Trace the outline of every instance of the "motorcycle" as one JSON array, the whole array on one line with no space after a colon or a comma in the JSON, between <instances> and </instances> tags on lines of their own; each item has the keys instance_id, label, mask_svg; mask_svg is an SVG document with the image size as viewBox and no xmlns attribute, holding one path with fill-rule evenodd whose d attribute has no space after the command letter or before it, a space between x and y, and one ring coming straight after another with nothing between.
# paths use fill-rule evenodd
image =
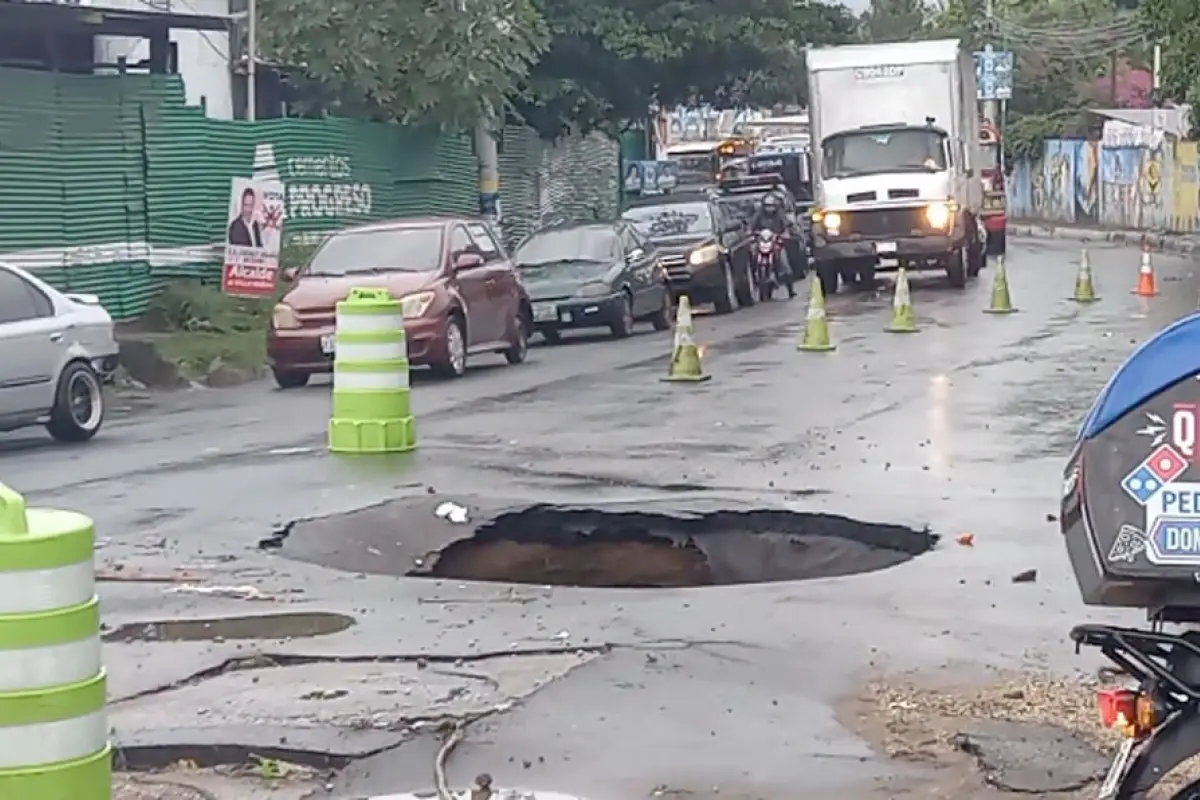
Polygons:
<instances>
[{"instance_id":1,"label":"motorcycle","mask_svg":"<svg viewBox=\"0 0 1200 800\"><path fill-rule=\"evenodd\" d=\"M773 299L775 289L779 285L776 266L779 255L784 246L784 239L766 227L759 231L757 237L752 268L754 272L754 281L759 290L760 300L765 301Z\"/></svg>"},{"instance_id":2,"label":"motorcycle","mask_svg":"<svg viewBox=\"0 0 1200 800\"><path fill-rule=\"evenodd\" d=\"M1142 800L1149 797L1152 788L1173 768L1196 754L1200 737L1200 716L1196 713L1200 698L1200 632L1191 631L1180 634L1169 634L1157 629L1146 630L1094 624L1075 626L1070 635L1076 646L1096 646L1118 667L1114 674L1135 679L1136 686L1102 686L1097 692L1097 706L1102 724L1119 732L1124 737L1097 795L1097 800ZM1197 800L1200 796L1200 779L1170 796L1171 800Z\"/></svg>"}]
</instances>

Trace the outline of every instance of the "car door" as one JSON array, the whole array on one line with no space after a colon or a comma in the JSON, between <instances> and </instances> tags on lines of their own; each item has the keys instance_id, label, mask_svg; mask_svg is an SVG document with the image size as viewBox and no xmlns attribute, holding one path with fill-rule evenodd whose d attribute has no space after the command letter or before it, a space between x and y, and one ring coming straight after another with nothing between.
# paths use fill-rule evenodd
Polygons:
<instances>
[{"instance_id":1,"label":"car door","mask_svg":"<svg viewBox=\"0 0 1200 800\"><path fill-rule=\"evenodd\" d=\"M498 240L489 226L482 222L473 222L466 225L469 234L486 261L482 268L489 300L493 310L498 339L506 338L510 322L516 318L519 308L519 289L514 270Z\"/></svg>"},{"instance_id":2,"label":"car door","mask_svg":"<svg viewBox=\"0 0 1200 800\"><path fill-rule=\"evenodd\" d=\"M646 245L628 225L618 224L617 229L620 252L618 255L622 265L622 278L616 283L630 286L633 298L633 313L635 317L642 317L651 313L658 307L660 299L658 292L654 291L653 274L656 265Z\"/></svg>"},{"instance_id":3,"label":"car door","mask_svg":"<svg viewBox=\"0 0 1200 800\"><path fill-rule=\"evenodd\" d=\"M467 320L467 346L472 347L492 342L499 338L497 323L498 316L489 296L487 269L486 262L480 266L455 272L454 283L462 299ZM463 224L454 223L449 238L451 264L461 253L479 253L478 247Z\"/></svg>"},{"instance_id":4,"label":"car door","mask_svg":"<svg viewBox=\"0 0 1200 800\"><path fill-rule=\"evenodd\" d=\"M0 417L15 417L47 411L53 404L57 378L64 360L67 346L62 322L55 317L53 303L44 293L15 272L0 267Z\"/></svg>"},{"instance_id":5,"label":"car door","mask_svg":"<svg viewBox=\"0 0 1200 800\"><path fill-rule=\"evenodd\" d=\"M737 277L741 279L748 269L750 252L749 247L751 241L745 221L735 214L730 212L733 210L720 204L713 204L713 212L720 235L720 242L725 251Z\"/></svg>"}]
</instances>

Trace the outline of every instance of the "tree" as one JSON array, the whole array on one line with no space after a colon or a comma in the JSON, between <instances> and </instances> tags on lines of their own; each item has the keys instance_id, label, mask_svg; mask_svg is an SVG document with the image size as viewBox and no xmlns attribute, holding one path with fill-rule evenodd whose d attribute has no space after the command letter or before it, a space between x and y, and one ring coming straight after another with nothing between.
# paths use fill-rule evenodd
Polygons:
<instances>
[{"instance_id":1,"label":"tree","mask_svg":"<svg viewBox=\"0 0 1200 800\"><path fill-rule=\"evenodd\" d=\"M1137 11L1148 39L1162 45L1162 69L1160 75L1163 97L1182 103L1191 103L1193 110L1193 127L1197 127L1197 113L1200 109L1200 6L1193 0L1144 0Z\"/></svg>"},{"instance_id":2,"label":"tree","mask_svg":"<svg viewBox=\"0 0 1200 800\"><path fill-rule=\"evenodd\" d=\"M335 98L326 109L344 115L414 122L434 122L453 127L468 127L493 109L502 108L547 43L545 23L531 0L282 0L259 0L260 57L298 67L323 97Z\"/></svg>"},{"instance_id":3,"label":"tree","mask_svg":"<svg viewBox=\"0 0 1200 800\"><path fill-rule=\"evenodd\" d=\"M550 32L550 44L523 84L514 105L518 115L549 139L568 131L600 129L614 135L623 124L643 120L651 107L706 102L726 107L749 104L762 105L805 98L802 45L850 41L855 33L855 20L845 8L807 0L761 0L749 5L739 0L617 0L601 4L587 0L537 0Z\"/></svg>"},{"instance_id":4,"label":"tree","mask_svg":"<svg viewBox=\"0 0 1200 800\"><path fill-rule=\"evenodd\" d=\"M893 42L908 41L920 37L925 28L925 6L923 0L870 0L870 7L862 16L863 31L865 38L873 42Z\"/></svg>"}]
</instances>

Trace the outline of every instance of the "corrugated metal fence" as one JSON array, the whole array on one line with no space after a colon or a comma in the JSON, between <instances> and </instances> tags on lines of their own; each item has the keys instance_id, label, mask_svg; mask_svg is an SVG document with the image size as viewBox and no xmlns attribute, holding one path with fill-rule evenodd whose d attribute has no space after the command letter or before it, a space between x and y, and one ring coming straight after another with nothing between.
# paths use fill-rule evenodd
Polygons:
<instances>
[{"instance_id":1,"label":"corrugated metal fence","mask_svg":"<svg viewBox=\"0 0 1200 800\"><path fill-rule=\"evenodd\" d=\"M216 279L232 177L251 175L256 145L271 144L289 201L285 235L306 237L365 220L440 212L475 212L477 169L470 138L351 120L278 119L255 122L212 120L185 104L182 81L176 76L79 76L0 68L0 251L5 259L29 267L59 288L97 293L115 318L140 315L164 281L180 277ZM502 202L507 238L518 238L548 217L552 206L571 219L615 213L618 168L616 144L600 138L544 146L528 129L506 129L502 161Z\"/></svg>"},{"instance_id":2,"label":"corrugated metal fence","mask_svg":"<svg viewBox=\"0 0 1200 800\"><path fill-rule=\"evenodd\" d=\"M1197 176L1197 142L1165 141L1158 147L1103 147L1099 142L1069 139L1046 141L1042 159L1017 162L1008 183L1009 217L1058 223L1184 233L1200 231L1200 183Z\"/></svg>"}]
</instances>

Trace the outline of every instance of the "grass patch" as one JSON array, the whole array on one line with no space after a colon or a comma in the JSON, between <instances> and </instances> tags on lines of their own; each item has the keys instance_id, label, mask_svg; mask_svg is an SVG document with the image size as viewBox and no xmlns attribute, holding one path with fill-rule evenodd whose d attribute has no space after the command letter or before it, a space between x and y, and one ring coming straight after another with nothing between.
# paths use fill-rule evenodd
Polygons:
<instances>
[{"instance_id":1,"label":"grass patch","mask_svg":"<svg viewBox=\"0 0 1200 800\"><path fill-rule=\"evenodd\" d=\"M140 327L152 333L162 356L178 365L183 373L189 377L204 376L216 362L238 370L256 370L264 365L266 360L266 338L275 298L256 300L229 297L220 293L219 288L202 284L198 281L179 281L169 284L153 302L140 322Z\"/></svg>"}]
</instances>

